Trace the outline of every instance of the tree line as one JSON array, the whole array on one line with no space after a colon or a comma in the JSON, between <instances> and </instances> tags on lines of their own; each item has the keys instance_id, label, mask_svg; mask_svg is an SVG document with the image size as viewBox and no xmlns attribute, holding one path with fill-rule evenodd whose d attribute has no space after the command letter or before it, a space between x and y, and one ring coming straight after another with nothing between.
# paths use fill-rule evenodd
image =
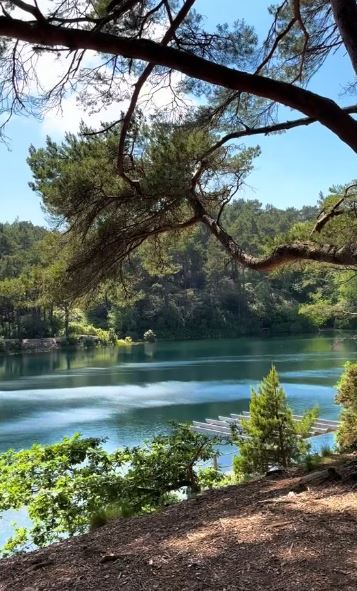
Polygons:
<instances>
[{"instance_id":1,"label":"tree line","mask_svg":"<svg viewBox=\"0 0 357 591\"><path fill-rule=\"evenodd\" d=\"M144 244L133 254L122 278L108 279L86 297L74 297L66 273L69 246L63 234L25 222L16 221L12 224L0 224L0 335L7 339L36 338L62 336L69 339L82 334L96 335L104 342L114 342L116 338L130 337L138 341L151 328L160 339L223 337L258 334L304 333L319 327L357 329L357 278L352 270L337 271L317 265L306 267L289 267L272 274L261 275L241 266L222 250L206 228L199 226L157 242ZM229 231L239 235L242 244L258 255L269 248L277 233L283 236L291 234L315 223L318 209L314 207L280 209L251 200L238 199L227 206L223 214L224 222Z\"/></svg>"}]
</instances>

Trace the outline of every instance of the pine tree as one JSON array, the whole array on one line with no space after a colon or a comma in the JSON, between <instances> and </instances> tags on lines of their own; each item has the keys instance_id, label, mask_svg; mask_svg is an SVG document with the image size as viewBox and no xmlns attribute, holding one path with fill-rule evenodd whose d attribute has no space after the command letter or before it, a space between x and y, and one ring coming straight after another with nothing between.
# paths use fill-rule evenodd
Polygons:
<instances>
[{"instance_id":1,"label":"pine tree","mask_svg":"<svg viewBox=\"0 0 357 591\"><path fill-rule=\"evenodd\" d=\"M337 435L337 440L341 449L345 451L350 451L357 450L357 363L347 363L345 366L345 370L337 386L338 392L336 398L336 402L343 405L340 424Z\"/></svg>"},{"instance_id":2,"label":"pine tree","mask_svg":"<svg viewBox=\"0 0 357 591\"><path fill-rule=\"evenodd\" d=\"M293 420L292 412L287 403L285 391L281 386L276 368L272 366L271 370L261 383L257 391L252 390L250 405L250 418L242 420L242 429L244 438L239 438L238 442L240 453L234 460L234 467L236 475L240 478L256 473L264 473L272 466L281 466L286 468L303 456L308 450L308 444L303 438L309 431L317 415L317 409L307 411L300 424Z\"/></svg>"}]
</instances>

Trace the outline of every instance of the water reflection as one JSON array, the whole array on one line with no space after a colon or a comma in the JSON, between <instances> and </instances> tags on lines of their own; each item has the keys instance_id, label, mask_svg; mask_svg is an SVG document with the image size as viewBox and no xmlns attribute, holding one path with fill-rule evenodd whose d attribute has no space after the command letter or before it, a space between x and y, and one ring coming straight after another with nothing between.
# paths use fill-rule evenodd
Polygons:
<instances>
[{"instance_id":1,"label":"water reflection","mask_svg":"<svg viewBox=\"0 0 357 591\"><path fill-rule=\"evenodd\" d=\"M0 449L29 447L35 441L49 443L80 430L83 434L108 437L107 447L136 444L166 428L169 420L188 421L239 412L248 408L250 388L266 374L272 362L276 364L295 412L302 412L306 407L318 403L321 409L321 416L334 419L339 411L334 402L334 386L346 360L357 358L355 342L347 340L337 343L333 337L319 336L310 338L248 339L166 343L152 343L120 349L107 349L73 352L4 357L0 359Z\"/></svg>"}]
</instances>

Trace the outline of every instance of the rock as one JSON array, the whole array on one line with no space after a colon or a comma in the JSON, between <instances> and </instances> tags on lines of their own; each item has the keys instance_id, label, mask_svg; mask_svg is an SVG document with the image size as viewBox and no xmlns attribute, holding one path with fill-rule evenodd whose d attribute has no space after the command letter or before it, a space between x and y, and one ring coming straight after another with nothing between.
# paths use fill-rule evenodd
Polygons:
<instances>
[{"instance_id":1,"label":"rock","mask_svg":"<svg viewBox=\"0 0 357 591\"><path fill-rule=\"evenodd\" d=\"M103 563L114 562L120 558L119 555L115 554L106 554L108 555L104 555L100 560L100 563L105 564Z\"/></svg>"},{"instance_id":2,"label":"rock","mask_svg":"<svg viewBox=\"0 0 357 591\"><path fill-rule=\"evenodd\" d=\"M283 468L279 466L274 466L267 471L265 477L271 479L275 479L282 478L287 475L287 471Z\"/></svg>"}]
</instances>

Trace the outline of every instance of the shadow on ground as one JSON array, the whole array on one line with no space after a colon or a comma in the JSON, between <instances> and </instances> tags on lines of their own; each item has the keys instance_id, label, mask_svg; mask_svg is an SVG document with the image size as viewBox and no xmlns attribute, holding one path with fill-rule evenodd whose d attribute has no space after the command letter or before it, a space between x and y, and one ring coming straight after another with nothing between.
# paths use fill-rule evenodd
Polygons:
<instances>
[{"instance_id":1,"label":"shadow on ground","mask_svg":"<svg viewBox=\"0 0 357 591\"><path fill-rule=\"evenodd\" d=\"M35 553L0 562L0 591L91 591L138 590L189 591L273 591L357 591L357 492L348 484L332 483L307 490L299 494L291 493L295 483L292 478L279 481L264 481L213 491L150 516L117 521L89 534Z\"/></svg>"}]
</instances>

